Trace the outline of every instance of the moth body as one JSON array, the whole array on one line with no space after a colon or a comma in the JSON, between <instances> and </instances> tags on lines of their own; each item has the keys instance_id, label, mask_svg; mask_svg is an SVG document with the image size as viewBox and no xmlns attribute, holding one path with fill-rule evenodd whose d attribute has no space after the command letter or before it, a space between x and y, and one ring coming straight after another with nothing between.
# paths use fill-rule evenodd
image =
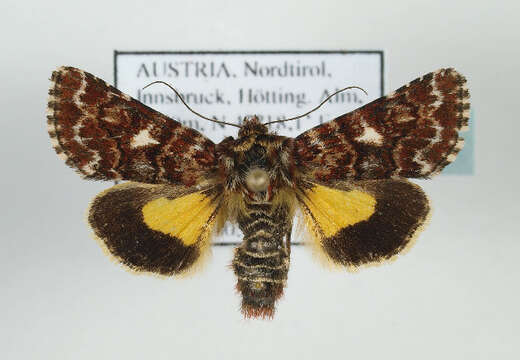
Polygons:
<instances>
[{"instance_id":1,"label":"moth body","mask_svg":"<svg viewBox=\"0 0 520 360\"><path fill-rule=\"evenodd\" d=\"M234 214L231 218L237 223L244 236L241 244L235 249L232 267L238 279L237 290L242 294L242 311L246 317L273 317L275 301L283 295L283 289L286 284L289 266L290 240L294 204L289 195L293 190L292 185L291 164L281 158L289 159L290 139L269 133L266 127L260 123L256 117L246 119L237 139L230 138L217 150L222 154L219 158L221 165L224 169L222 179L233 179L226 185L225 194L236 203L227 203L230 208L236 210L227 212Z\"/></svg>"}]
</instances>

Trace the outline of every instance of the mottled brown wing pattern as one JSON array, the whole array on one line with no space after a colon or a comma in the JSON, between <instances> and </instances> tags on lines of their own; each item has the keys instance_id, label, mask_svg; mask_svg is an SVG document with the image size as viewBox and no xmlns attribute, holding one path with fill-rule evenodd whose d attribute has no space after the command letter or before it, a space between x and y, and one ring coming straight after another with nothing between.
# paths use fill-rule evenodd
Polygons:
<instances>
[{"instance_id":1,"label":"mottled brown wing pattern","mask_svg":"<svg viewBox=\"0 0 520 360\"><path fill-rule=\"evenodd\" d=\"M150 108L107 84L102 80L84 71L70 67L62 67L52 73L48 112L48 130L54 147L59 156L86 178L101 180L129 180L150 183L170 183L191 186L216 170L215 144L195 130L188 128Z\"/></svg>"},{"instance_id":2,"label":"mottled brown wing pattern","mask_svg":"<svg viewBox=\"0 0 520 360\"><path fill-rule=\"evenodd\" d=\"M459 131L464 130L467 125L469 116L469 93L465 86L466 79L452 68L435 71L417 79L386 96L378 99L352 112L343 115L330 122L315 127L303 133L295 139L294 155L297 165L309 177L322 182L332 182L336 180L349 180L380 179L394 177L427 178L438 173L448 164L453 161L463 145L463 139L459 137Z\"/></svg>"}]
</instances>

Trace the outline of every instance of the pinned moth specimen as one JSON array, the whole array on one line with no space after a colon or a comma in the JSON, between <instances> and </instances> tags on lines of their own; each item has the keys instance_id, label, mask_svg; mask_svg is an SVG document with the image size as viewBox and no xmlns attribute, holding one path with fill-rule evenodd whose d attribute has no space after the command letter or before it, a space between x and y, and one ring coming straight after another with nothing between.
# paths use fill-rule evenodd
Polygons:
<instances>
[{"instance_id":1,"label":"pinned moth specimen","mask_svg":"<svg viewBox=\"0 0 520 360\"><path fill-rule=\"evenodd\" d=\"M148 107L92 75L76 68L61 67L52 74L48 112L48 126L52 144L60 157L86 179L124 182L105 190L93 200L89 210L88 221L101 245L109 255L131 270L170 276L179 275L195 267L208 251L212 240L227 221L236 223L244 235L242 243L235 249L232 267L237 277L237 288L242 297L242 312L247 317L273 317L276 301L282 296L288 275L292 224L296 213L301 214L312 243L331 262L350 269L391 259L408 247L425 221L430 210L429 201L420 187L405 179L410 178L429 179L455 159L463 144L458 132L467 126L469 114L469 96L464 77L452 69L442 69L419 78L389 94L335 119L306 131L294 138L276 135L255 116L244 119L236 138L228 137L217 145L200 133Z\"/></svg>"}]
</instances>

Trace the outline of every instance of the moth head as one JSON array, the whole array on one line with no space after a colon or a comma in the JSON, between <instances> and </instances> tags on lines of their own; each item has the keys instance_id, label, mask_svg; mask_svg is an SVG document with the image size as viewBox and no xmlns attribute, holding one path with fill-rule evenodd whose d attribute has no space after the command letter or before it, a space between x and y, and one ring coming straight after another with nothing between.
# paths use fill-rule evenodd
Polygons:
<instances>
[{"instance_id":1,"label":"moth head","mask_svg":"<svg viewBox=\"0 0 520 360\"><path fill-rule=\"evenodd\" d=\"M269 178L269 174L264 169L258 168L254 168L249 170L245 178L245 182L248 189L253 192L257 193L259 192L263 192L267 190L270 182Z\"/></svg>"},{"instance_id":2,"label":"moth head","mask_svg":"<svg viewBox=\"0 0 520 360\"><path fill-rule=\"evenodd\" d=\"M262 124L256 115L248 117L244 117L243 124L240 129L238 135L240 137L245 137L253 135L262 134L268 134L268 129L266 125Z\"/></svg>"}]
</instances>

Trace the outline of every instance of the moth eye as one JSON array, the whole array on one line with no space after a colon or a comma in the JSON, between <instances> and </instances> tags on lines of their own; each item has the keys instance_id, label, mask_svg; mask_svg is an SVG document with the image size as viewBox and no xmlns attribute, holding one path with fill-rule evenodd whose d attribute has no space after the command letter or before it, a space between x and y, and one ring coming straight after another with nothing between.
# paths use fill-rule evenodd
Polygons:
<instances>
[{"instance_id":1,"label":"moth eye","mask_svg":"<svg viewBox=\"0 0 520 360\"><path fill-rule=\"evenodd\" d=\"M248 189L254 192L261 192L266 191L269 185L269 177L266 171L258 168L256 168L249 171L246 176L246 185Z\"/></svg>"}]
</instances>

